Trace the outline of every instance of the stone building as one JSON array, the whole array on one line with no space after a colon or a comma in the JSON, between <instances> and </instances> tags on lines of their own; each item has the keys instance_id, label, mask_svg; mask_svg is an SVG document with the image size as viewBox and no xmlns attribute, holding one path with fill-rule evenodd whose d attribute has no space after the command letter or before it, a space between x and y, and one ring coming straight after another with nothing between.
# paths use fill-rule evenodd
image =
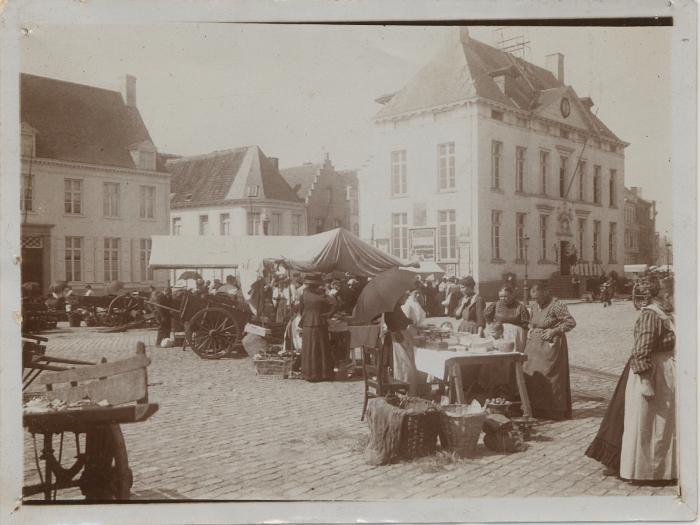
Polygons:
<instances>
[{"instance_id":1,"label":"stone building","mask_svg":"<svg viewBox=\"0 0 700 525\"><path fill-rule=\"evenodd\" d=\"M53 281L67 281L77 292L89 283L98 290L105 283L120 279L128 288L163 283L148 267L152 235L168 233L169 175L164 169L152 140L136 106L136 78L126 75L122 92L32 75L22 74L21 79L21 209L22 281L40 283L44 294Z\"/></svg>"},{"instance_id":2,"label":"stone building","mask_svg":"<svg viewBox=\"0 0 700 525\"><path fill-rule=\"evenodd\" d=\"M359 222L358 180L356 171L337 171L327 155L325 161L321 164L306 163L300 166L292 167L281 170L281 174L306 205L307 227L309 234L314 234L340 227L344 228L359 236L360 229Z\"/></svg>"},{"instance_id":3,"label":"stone building","mask_svg":"<svg viewBox=\"0 0 700 525\"><path fill-rule=\"evenodd\" d=\"M642 189L638 187L632 187L624 189L624 236L625 264L646 264L651 265L656 264L657 259L656 248L657 243L655 222L656 218L656 204L655 200L649 201L642 198Z\"/></svg>"},{"instance_id":4,"label":"stone building","mask_svg":"<svg viewBox=\"0 0 700 525\"><path fill-rule=\"evenodd\" d=\"M624 143L592 113L593 100L578 95L572 87L565 84L563 54L548 55L545 69L469 37L468 28L460 28L455 37L399 91L376 99L383 106L375 116L374 152L366 168L360 174L360 204L363 211L362 237L400 257L436 260L450 274L473 275L483 294L493 297L505 274L513 272L520 283L527 273L530 280L552 279L565 288L556 293L568 293L571 272L623 271L623 236Z\"/></svg>"},{"instance_id":5,"label":"stone building","mask_svg":"<svg viewBox=\"0 0 700 525\"><path fill-rule=\"evenodd\" d=\"M262 235L306 235L306 214L303 202L280 174L276 158L266 156L258 146L248 146L196 156L168 158L166 168L172 175L171 183L170 218L172 235L203 235L226 236Z\"/></svg>"}]
</instances>

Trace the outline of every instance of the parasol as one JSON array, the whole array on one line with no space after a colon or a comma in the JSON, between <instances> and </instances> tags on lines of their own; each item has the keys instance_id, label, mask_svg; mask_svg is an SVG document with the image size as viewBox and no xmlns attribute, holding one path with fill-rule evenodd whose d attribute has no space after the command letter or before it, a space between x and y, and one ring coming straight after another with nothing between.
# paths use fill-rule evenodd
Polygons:
<instances>
[{"instance_id":1,"label":"parasol","mask_svg":"<svg viewBox=\"0 0 700 525\"><path fill-rule=\"evenodd\" d=\"M382 313L394 311L397 301L409 290L413 287L416 276L415 272L393 268L376 275L363 289L358 298L353 314L354 319L360 322L368 323Z\"/></svg>"},{"instance_id":2,"label":"parasol","mask_svg":"<svg viewBox=\"0 0 700 525\"><path fill-rule=\"evenodd\" d=\"M48 292L53 293L60 294L66 289L67 285L68 285L66 281L54 281L51 285Z\"/></svg>"},{"instance_id":3,"label":"parasol","mask_svg":"<svg viewBox=\"0 0 700 525\"><path fill-rule=\"evenodd\" d=\"M186 271L185 271L179 276L178 280L191 280L189 279L195 280L202 279L202 276L198 273L194 271L190 270Z\"/></svg>"}]
</instances>

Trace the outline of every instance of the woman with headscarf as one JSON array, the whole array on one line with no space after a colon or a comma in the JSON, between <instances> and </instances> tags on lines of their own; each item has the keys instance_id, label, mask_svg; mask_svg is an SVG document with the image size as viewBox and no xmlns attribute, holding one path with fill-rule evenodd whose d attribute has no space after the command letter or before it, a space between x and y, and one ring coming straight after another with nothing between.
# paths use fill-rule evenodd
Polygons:
<instances>
[{"instance_id":1,"label":"woman with headscarf","mask_svg":"<svg viewBox=\"0 0 700 525\"><path fill-rule=\"evenodd\" d=\"M324 291L324 282L319 274L310 274L304 281L305 288L299 306L301 316L300 325L302 332L302 377L309 382L332 380L334 375L334 359L331 350L327 319L332 307Z\"/></svg>"},{"instance_id":2,"label":"woman with headscarf","mask_svg":"<svg viewBox=\"0 0 700 525\"><path fill-rule=\"evenodd\" d=\"M652 292L653 298L650 304L642 308L634 329L634 346L630 360L630 371L625 389L624 422L620 460L620 477L627 480L640 481L677 480L677 452L675 418L675 384L676 380L674 303L674 278L666 278L654 285Z\"/></svg>"},{"instance_id":3,"label":"woman with headscarf","mask_svg":"<svg viewBox=\"0 0 700 525\"><path fill-rule=\"evenodd\" d=\"M565 304L551 296L547 283L539 283L532 287L533 308L525 351L528 358L523 367L527 384L527 388L532 407L533 417L558 420L571 419L572 415L571 395L567 339L565 334L576 326L576 322L569 312Z\"/></svg>"}]
</instances>

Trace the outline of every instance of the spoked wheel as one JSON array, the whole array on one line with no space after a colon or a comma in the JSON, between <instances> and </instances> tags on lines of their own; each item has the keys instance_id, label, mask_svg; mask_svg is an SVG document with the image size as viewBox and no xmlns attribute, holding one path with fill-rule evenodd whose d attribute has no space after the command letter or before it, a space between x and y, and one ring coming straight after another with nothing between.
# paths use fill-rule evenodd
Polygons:
<instances>
[{"instance_id":1,"label":"spoked wheel","mask_svg":"<svg viewBox=\"0 0 700 525\"><path fill-rule=\"evenodd\" d=\"M135 320L142 316L143 304L140 299L127 294L116 296L110 303L107 312L111 319L117 319L119 324L125 324Z\"/></svg>"},{"instance_id":2,"label":"spoked wheel","mask_svg":"<svg viewBox=\"0 0 700 525\"><path fill-rule=\"evenodd\" d=\"M240 341L242 331L239 323L234 317L231 312L224 308L214 307L201 310L191 318L186 331L187 342L197 355L205 359L219 359L225 357L230 357L235 354Z\"/></svg>"}]
</instances>

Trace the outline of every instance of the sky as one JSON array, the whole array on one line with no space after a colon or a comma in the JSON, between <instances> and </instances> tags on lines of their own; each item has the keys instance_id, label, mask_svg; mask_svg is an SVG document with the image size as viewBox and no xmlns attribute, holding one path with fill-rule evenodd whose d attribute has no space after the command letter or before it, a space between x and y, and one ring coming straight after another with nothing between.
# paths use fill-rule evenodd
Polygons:
<instances>
[{"instance_id":1,"label":"sky","mask_svg":"<svg viewBox=\"0 0 700 525\"><path fill-rule=\"evenodd\" d=\"M456 31L451 27L255 25L206 23L138 26L110 25L36 26L21 41L21 67L24 72L117 90L125 73L137 76L137 104L158 151L187 155L256 144L269 156L278 157L281 168L322 160L327 153L338 169L360 169L369 155L373 128L372 117L380 109L374 98L401 89ZM579 96L591 96L602 121L629 145L625 155L625 185L642 187L644 198L657 200L657 231L671 231L671 184L671 28L578 28L511 27L503 29L481 26L469 28L472 37L495 46L501 38L522 37L529 43L523 58L543 66L545 55L559 51L565 55L565 83L572 86Z\"/></svg>"}]
</instances>

